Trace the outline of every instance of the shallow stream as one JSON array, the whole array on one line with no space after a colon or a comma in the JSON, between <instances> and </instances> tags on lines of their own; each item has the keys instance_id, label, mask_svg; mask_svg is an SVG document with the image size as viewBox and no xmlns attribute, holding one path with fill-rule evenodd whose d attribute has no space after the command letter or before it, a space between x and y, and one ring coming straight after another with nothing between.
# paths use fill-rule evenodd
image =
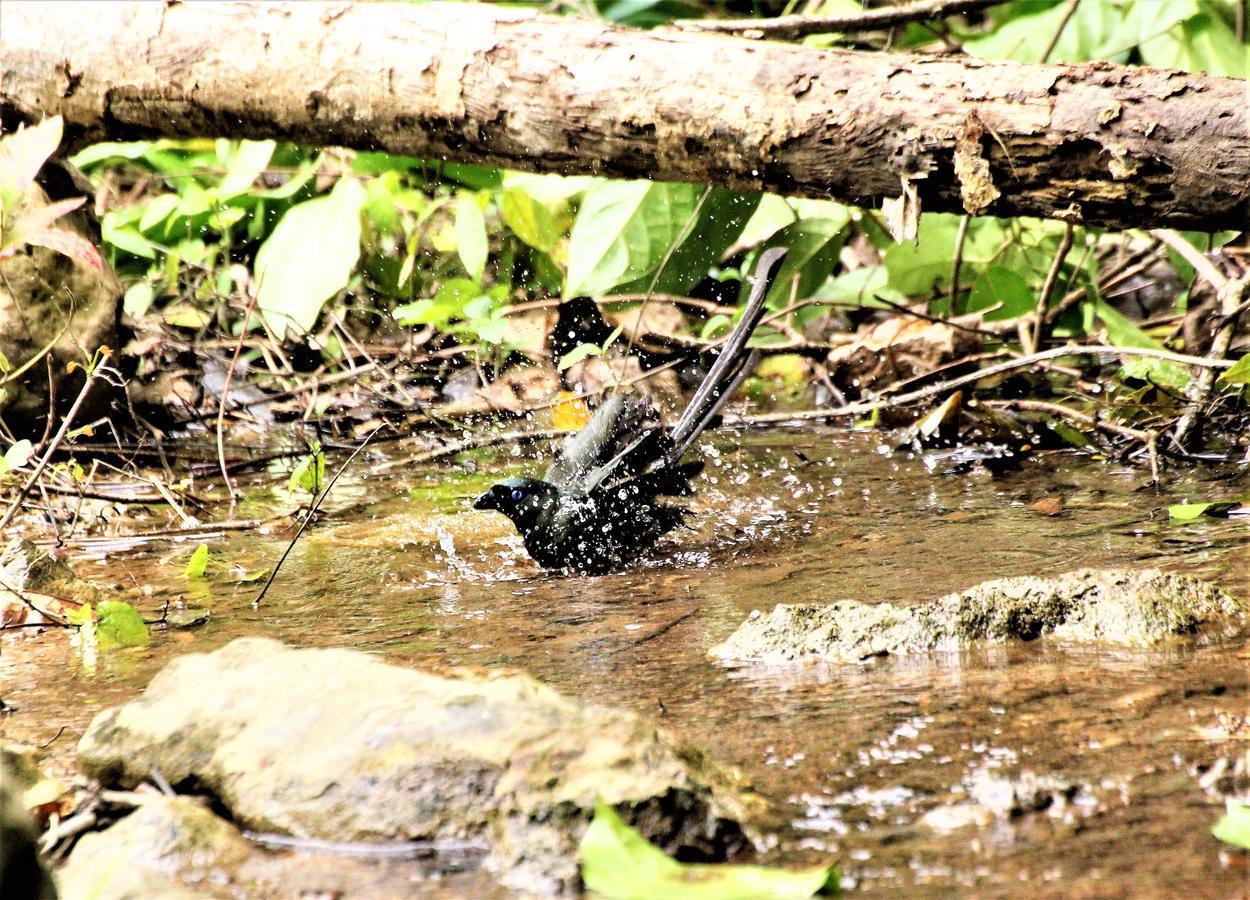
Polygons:
<instances>
[{"instance_id":1,"label":"shallow stream","mask_svg":"<svg viewBox=\"0 0 1250 900\"><path fill-rule=\"evenodd\" d=\"M1220 757L1245 753L1250 736L1250 640L1135 650L1065 646L1048 641L921 658L882 658L858 665L724 666L705 655L751 612L780 602L861 601L919 602L999 576L1056 574L1079 567L1155 567L1214 580L1237 597L1250 600L1250 526L1231 521L1168 522L1168 503L1245 496L1249 478L1197 472L1161 492L1140 489L1142 471L1070 455L1040 456L1005 474L945 473L942 460L886 450L877 435L808 429L718 435L689 530L666 542L658 556L630 572L597 578L544 574L529 562L503 516L467 511L469 499L505 472L533 474L542 465L507 451L418 470L361 457L336 488L323 521L302 537L259 611L250 607L259 585L238 582L237 572L271 567L290 535L228 532L210 544L215 559L230 563L199 585L178 578L195 542L154 544L74 563L80 575L100 581L153 587L141 610L151 617L170 593L212 610L210 622L193 630L155 633L151 648L84 656L56 632L4 643L0 662L0 695L17 710L0 721L5 738L43 745L66 727L51 748L53 766L72 767L75 738L97 710L132 697L172 656L214 648L241 634L262 634L300 645L356 647L408 665L518 666L572 696L638 711L744 771L760 791L789 805L792 825L766 860L803 863L836 857L850 891L870 895L1238 896L1250 890L1250 873L1208 833L1223 805L1199 785L1200 771ZM966 806L971 791L983 800L1026 771L1065 784L1023 815L994 816ZM257 477L236 516L269 516L282 507L269 476ZM451 874L440 882L447 896L481 894L481 876ZM1062 502L1058 516L1031 505L1045 497Z\"/></svg>"}]
</instances>

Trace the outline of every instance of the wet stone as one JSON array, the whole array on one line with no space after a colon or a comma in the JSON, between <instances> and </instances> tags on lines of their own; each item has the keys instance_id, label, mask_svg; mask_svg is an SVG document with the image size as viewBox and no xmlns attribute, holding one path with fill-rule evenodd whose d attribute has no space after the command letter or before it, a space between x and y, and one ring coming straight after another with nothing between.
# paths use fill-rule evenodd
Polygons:
<instances>
[{"instance_id":1,"label":"wet stone","mask_svg":"<svg viewBox=\"0 0 1250 900\"><path fill-rule=\"evenodd\" d=\"M1063 641L1146 647L1174 637L1197 634L1208 638L1233 635L1244 627L1245 607L1221 589L1195 578L1151 570L1081 570L1052 578L1020 577L990 580L966 591L912 607L844 601L827 604L781 604L766 614L755 611L726 641L709 651L714 658L782 662L808 657L854 662L881 655L960 650L972 642L1001 643L1049 636Z\"/></svg>"},{"instance_id":2,"label":"wet stone","mask_svg":"<svg viewBox=\"0 0 1250 900\"><path fill-rule=\"evenodd\" d=\"M79 745L81 767L105 783L129 787L146 779L155 768L173 785L212 794L240 828L334 841L483 840L489 848L485 863L506 885L535 893L571 888L577 881L577 845L599 797L612 804L651 840L683 858L722 859L746 845L746 822L760 822L768 807L729 770L718 766L635 715L573 701L520 672L450 669L435 674L395 667L357 651L294 649L264 638L241 638L210 654L188 655L175 660L154 678L141 698L97 715Z\"/></svg>"},{"instance_id":3,"label":"wet stone","mask_svg":"<svg viewBox=\"0 0 1250 900\"><path fill-rule=\"evenodd\" d=\"M250 845L236 829L191 798L153 795L120 821L102 831L82 836L56 878L63 897L89 897L105 900L130 897L181 897L234 896L223 889L232 871L250 855Z\"/></svg>"}]
</instances>

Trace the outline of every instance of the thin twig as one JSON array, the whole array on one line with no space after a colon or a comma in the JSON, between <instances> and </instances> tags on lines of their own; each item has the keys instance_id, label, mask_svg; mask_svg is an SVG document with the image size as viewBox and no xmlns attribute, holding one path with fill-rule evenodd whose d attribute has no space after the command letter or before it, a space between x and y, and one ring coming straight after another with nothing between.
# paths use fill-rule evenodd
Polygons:
<instances>
[{"instance_id":1,"label":"thin twig","mask_svg":"<svg viewBox=\"0 0 1250 900\"><path fill-rule=\"evenodd\" d=\"M1026 353L1036 352L1043 344L1046 328L1046 309L1063 263L1072 247L1074 231L1074 226L1069 221L1066 225L1056 252L1039 293L1034 318L1031 340L1022 347ZM1027 334L1027 327L1022 331Z\"/></svg>"},{"instance_id":2,"label":"thin twig","mask_svg":"<svg viewBox=\"0 0 1250 900\"><path fill-rule=\"evenodd\" d=\"M958 296L960 292L960 277L965 244L971 218L967 213L961 216L957 233L949 294L951 315L954 315L957 309Z\"/></svg>"},{"instance_id":3,"label":"thin twig","mask_svg":"<svg viewBox=\"0 0 1250 900\"><path fill-rule=\"evenodd\" d=\"M980 370L901 395L862 401L835 408L788 412L780 412L725 419L730 424L740 423L753 425L797 421L817 421L869 414L880 409L907 405L1001 373L1029 367L1041 361L1072 355L1121 355L1157 358L1189 365L1223 369L1231 367L1235 363L1225 360L1214 360L1149 348L1124 348L1095 345L1071 345L1053 348L993 365Z\"/></svg>"},{"instance_id":4,"label":"thin twig","mask_svg":"<svg viewBox=\"0 0 1250 900\"><path fill-rule=\"evenodd\" d=\"M58 430L37 465L0 520L0 533L10 523L20 507L21 503L40 477L69 431L74 418L81 408L103 368L102 359L87 372L86 381Z\"/></svg>"},{"instance_id":5,"label":"thin twig","mask_svg":"<svg viewBox=\"0 0 1250 900\"><path fill-rule=\"evenodd\" d=\"M259 286L249 297L239 335L239 340L236 345L227 370L218 407L216 422L216 442L220 469L230 501L234 503L236 496L225 459L224 442L224 418L232 380L243 348L243 341L246 335L251 315L259 293Z\"/></svg>"},{"instance_id":6,"label":"thin twig","mask_svg":"<svg viewBox=\"0 0 1250 900\"><path fill-rule=\"evenodd\" d=\"M809 35L835 32L852 33L883 29L906 23L977 11L999 4L1005 0L920 0L912 3L865 11L859 14L843 16L821 16L791 15L767 19L712 20L683 20L672 23L681 30L703 32L742 32L750 36L757 35L778 38L797 38Z\"/></svg>"},{"instance_id":7,"label":"thin twig","mask_svg":"<svg viewBox=\"0 0 1250 900\"><path fill-rule=\"evenodd\" d=\"M1080 0L1069 0L1069 3L1058 26L1040 57L1039 62L1046 63L1055 49L1064 31L1077 10Z\"/></svg>"},{"instance_id":8,"label":"thin twig","mask_svg":"<svg viewBox=\"0 0 1250 900\"><path fill-rule=\"evenodd\" d=\"M374 435L384 426L379 424L367 435L334 474L324 489L314 500L294 536L273 568L265 584L252 603L252 610L259 609L262 600L273 583L280 569L309 523L315 518L316 512L339 478L350 464L367 446Z\"/></svg>"}]
</instances>

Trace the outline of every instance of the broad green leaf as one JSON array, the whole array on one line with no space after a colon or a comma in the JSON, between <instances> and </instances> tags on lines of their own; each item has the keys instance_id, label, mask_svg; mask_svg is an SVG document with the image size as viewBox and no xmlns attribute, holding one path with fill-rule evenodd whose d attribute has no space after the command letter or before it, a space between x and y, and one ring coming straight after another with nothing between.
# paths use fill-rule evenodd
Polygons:
<instances>
[{"instance_id":1,"label":"broad green leaf","mask_svg":"<svg viewBox=\"0 0 1250 900\"><path fill-rule=\"evenodd\" d=\"M738 235L758 203L758 195L742 195L716 188L700 203L706 189L696 185L640 181L627 182L605 181L592 186L584 197L572 229L568 253L569 267L565 296L590 295L647 290L666 256L670 258L655 287L660 292L684 293L702 277ZM670 255L669 251L685 231L685 237Z\"/></svg>"},{"instance_id":2,"label":"broad green leaf","mask_svg":"<svg viewBox=\"0 0 1250 900\"><path fill-rule=\"evenodd\" d=\"M579 362L591 356L598 356L602 355L602 350L598 345L590 343L581 343L560 357L557 367L558 371L564 371Z\"/></svg>"},{"instance_id":3,"label":"broad green leaf","mask_svg":"<svg viewBox=\"0 0 1250 900\"><path fill-rule=\"evenodd\" d=\"M1143 62L1150 65L1183 69L1187 71L1241 78L1247 78L1247 47L1238 42L1232 29L1217 16L1208 11L1189 17L1177 27L1140 45Z\"/></svg>"},{"instance_id":4,"label":"broad green leaf","mask_svg":"<svg viewBox=\"0 0 1250 900\"><path fill-rule=\"evenodd\" d=\"M508 322L504 317L476 320L472 325L473 330L480 341L487 344L496 345L502 343L508 329Z\"/></svg>"},{"instance_id":5,"label":"broad green leaf","mask_svg":"<svg viewBox=\"0 0 1250 900\"><path fill-rule=\"evenodd\" d=\"M820 892L837 889L839 875L833 867L817 867L796 871L744 865L682 864L651 845L636 831L623 822L612 807L599 801L596 805L595 816L585 833L579 847L583 882L588 890L613 900L759 900L807 898Z\"/></svg>"},{"instance_id":6,"label":"broad green leaf","mask_svg":"<svg viewBox=\"0 0 1250 900\"><path fill-rule=\"evenodd\" d=\"M883 308L887 305L876 299L877 295L893 302L901 303L907 300L906 295L888 285L888 271L882 264L862 267L839 275L827 280L817 290L813 296L817 298L842 305L856 305L868 307Z\"/></svg>"},{"instance_id":7,"label":"broad green leaf","mask_svg":"<svg viewBox=\"0 0 1250 900\"><path fill-rule=\"evenodd\" d=\"M1232 798L1227 798L1226 803L1226 812L1215 824L1212 828L1212 835L1221 841L1250 851L1250 806Z\"/></svg>"},{"instance_id":8,"label":"broad green leaf","mask_svg":"<svg viewBox=\"0 0 1250 900\"><path fill-rule=\"evenodd\" d=\"M31 441L27 439L21 439L11 445L0 459L0 472L11 471L26 465L33 453L33 446Z\"/></svg>"},{"instance_id":9,"label":"broad green leaf","mask_svg":"<svg viewBox=\"0 0 1250 900\"><path fill-rule=\"evenodd\" d=\"M1240 359L1230 368L1221 373L1219 379L1230 384L1250 384L1250 353Z\"/></svg>"},{"instance_id":10,"label":"broad green leaf","mask_svg":"<svg viewBox=\"0 0 1250 900\"><path fill-rule=\"evenodd\" d=\"M817 218L798 220L776 232L760 249L783 246L789 250L780 267L766 302L770 308L779 309L789 304L792 290L792 280L795 273L799 275L797 297L801 300L812 295L828 278L837 262L845 234L842 220ZM749 292L748 282L744 280L740 294L744 300Z\"/></svg>"},{"instance_id":11,"label":"broad green leaf","mask_svg":"<svg viewBox=\"0 0 1250 900\"><path fill-rule=\"evenodd\" d=\"M704 324L700 331L700 337L704 340L709 340L721 334L726 334L730 331L733 321L729 316L722 314L717 314L710 317Z\"/></svg>"},{"instance_id":12,"label":"broad green leaf","mask_svg":"<svg viewBox=\"0 0 1250 900\"><path fill-rule=\"evenodd\" d=\"M407 326L419 325L430 325L441 329L446 327L451 320L465 318L467 309L472 302L483 296L482 287L476 282L468 279L458 278L444 281L432 299L424 299L396 308L393 312L393 316L399 324Z\"/></svg>"},{"instance_id":13,"label":"broad green leaf","mask_svg":"<svg viewBox=\"0 0 1250 900\"><path fill-rule=\"evenodd\" d=\"M893 243L885 250L884 263L889 273L889 285L906 296L920 296L936 289L944 294L948 291L952 274L960 217L950 214L922 214L916 242ZM995 219L981 218L970 221L963 248L963 273L970 275L977 271L979 266L994 260L1004 245L1014 243L1007 236L1002 224Z\"/></svg>"},{"instance_id":14,"label":"broad green leaf","mask_svg":"<svg viewBox=\"0 0 1250 900\"><path fill-rule=\"evenodd\" d=\"M301 457L295 467L288 481L288 491L303 491L315 496L321 489L325 482L325 456L319 444L315 444L311 453Z\"/></svg>"},{"instance_id":15,"label":"broad green leaf","mask_svg":"<svg viewBox=\"0 0 1250 900\"><path fill-rule=\"evenodd\" d=\"M149 231L161 224L172 214L179 209L180 201L178 194L161 194L151 199L144 208L139 223L139 230L144 231Z\"/></svg>"},{"instance_id":16,"label":"broad green leaf","mask_svg":"<svg viewBox=\"0 0 1250 900\"><path fill-rule=\"evenodd\" d=\"M201 543L196 548L183 572L183 576L189 578L196 578L203 577L206 571L209 559L209 551L206 544Z\"/></svg>"},{"instance_id":17,"label":"broad green leaf","mask_svg":"<svg viewBox=\"0 0 1250 900\"><path fill-rule=\"evenodd\" d=\"M101 223L101 233L103 242L111 244L119 249L136 256L148 259L153 259L157 256L153 245L132 226L116 226L112 212L105 215Z\"/></svg>"},{"instance_id":18,"label":"broad green leaf","mask_svg":"<svg viewBox=\"0 0 1250 900\"><path fill-rule=\"evenodd\" d=\"M154 299L154 290L152 284L146 281L141 281L132 285L126 290L123 300L123 311L132 318L141 318L150 308Z\"/></svg>"},{"instance_id":19,"label":"broad green leaf","mask_svg":"<svg viewBox=\"0 0 1250 900\"><path fill-rule=\"evenodd\" d=\"M1038 62L1055 35L1059 32L1059 38L1048 58L1049 62L1079 62L1101 57L1112 49L1124 24L1120 12L1111 2L1091 1L1078 3L1075 13L1060 34L1059 29L1068 13L1067 3L1060 3L1033 14L1018 17L985 35L964 41L962 46L968 53L988 59L1009 59L1021 62ZM1133 43L1130 35L1128 43L1114 59L1123 63Z\"/></svg>"},{"instance_id":20,"label":"broad green leaf","mask_svg":"<svg viewBox=\"0 0 1250 900\"><path fill-rule=\"evenodd\" d=\"M243 140L227 154L223 161L226 165L226 174L216 191L218 198L224 202L249 190L257 179L269 164L276 147L276 142L272 140L259 141Z\"/></svg>"},{"instance_id":21,"label":"broad green leaf","mask_svg":"<svg viewBox=\"0 0 1250 900\"><path fill-rule=\"evenodd\" d=\"M698 208L698 214L693 225L669 258L655 283L655 292L684 295L707 275L710 268L718 263L726 250L733 244L756 209L762 195L737 193L714 187ZM619 292L643 292L652 286L653 273L649 273L633 284L622 284Z\"/></svg>"},{"instance_id":22,"label":"broad green leaf","mask_svg":"<svg viewBox=\"0 0 1250 900\"><path fill-rule=\"evenodd\" d=\"M799 218L796 211L786 199L774 194L764 194L752 216L744 226L740 236L740 243L749 246L754 246L766 240L782 228Z\"/></svg>"},{"instance_id":23,"label":"broad green leaf","mask_svg":"<svg viewBox=\"0 0 1250 900\"><path fill-rule=\"evenodd\" d=\"M103 648L141 646L147 643L150 637L148 629L137 611L128 603L112 600L99 601L96 612L97 619L96 634L99 646Z\"/></svg>"},{"instance_id":24,"label":"broad green leaf","mask_svg":"<svg viewBox=\"0 0 1250 900\"><path fill-rule=\"evenodd\" d=\"M475 196L464 196L455 205L455 231L458 255L470 278L477 282L481 281L488 255L488 239L485 220L482 208Z\"/></svg>"},{"instance_id":25,"label":"broad green leaf","mask_svg":"<svg viewBox=\"0 0 1250 900\"><path fill-rule=\"evenodd\" d=\"M97 163L112 159L136 160L141 158L154 146L152 141L139 141L137 142L107 142L90 145L68 159L75 166L81 169L85 169Z\"/></svg>"},{"instance_id":26,"label":"broad green leaf","mask_svg":"<svg viewBox=\"0 0 1250 900\"><path fill-rule=\"evenodd\" d=\"M340 179L329 195L304 202L289 208L256 255L255 270L258 284L257 307L271 329L280 336L311 331L324 304L347 285L360 254L361 210L366 198L365 188L355 178L345 177Z\"/></svg>"},{"instance_id":27,"label":"broad green leaf","mask_svg":"<svg viewBox=\"0 0 1250 900\"><path fill-rule=\"evenodd\" d=\"M1144 332L1125 316L1102 300L1098 300L1094 305L1095 312L1104 325L1108 342L1117 347L1163 349L1162 345ZM1125 375L1181 390L1188 386L1191 378L1184 368L1173 362L1145 357L1133 357L1125 360L1121 368Z\"/></svg>"},{"instance_id":28,"label":"broad green leaf","mask_svg":"<svg viewBox=\"0 0 1250 900\"><path fill-rule=\"evenodd\" d=\"M985 322L1000 321L1010 319L1033 312L1036 307L1036 298L1027 281L1013 270L1001 266L991 265L985 269L972 288L967 303L967 312L987 311L984 317Z\"/></svg>"},{"instance_id":29,"label":"broad green leaf","mask_svg":"<svg viewBox=\"0 0 1250 900\"><path fill-rule=\"evenodd\" d=\"M1179 521L1193 521L1204 516L1217 517L1231 509L1240 505L1239 501L1215 501L1211 502L1186 504L1175 504L1168 507L1170 518Z\"/></svg>"},{"instance_id":30,"label":"broad green leaf","mask_svg":"<svg viewBox=\"0 0 1250 900\"><path fill-rule=\"evenodd\" d=\"M503 222L524 244L554 257L557 246L568 231L572 221L572 215L567 202L562 200L544 201L519 187L509 187L500 194L499 205Z\"/></svg>"}]
</instances>

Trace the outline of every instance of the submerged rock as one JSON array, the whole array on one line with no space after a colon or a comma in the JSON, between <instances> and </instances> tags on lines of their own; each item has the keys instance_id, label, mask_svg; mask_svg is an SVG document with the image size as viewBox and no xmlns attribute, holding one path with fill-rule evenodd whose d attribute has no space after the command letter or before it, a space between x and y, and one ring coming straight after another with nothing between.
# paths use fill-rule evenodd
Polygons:
<instances>
[{"instance_id":1,"label":"submerged rock","mask_svg":"<svg viewBox=\"0 0 1250 900\"><path fill-rule=\"evenodd\" d=\"M487 863L506 884L530 891L557 891L577 883L577 844L599 798L613 805L652 841L684 858L722 859L746 843L742 823L763 813L763 802L724 770L633 714L585 704L564 696L521 673L458 669L439 674L402 669L350 650L291 649L268 639L244 637L215 652L181 657L156 676L140 699L97 715L78 747L83 768L106 783L133 786L156 770L174 785L209 792L225 806L236 823L253 830L343 841L477 839L489 844Z\"/></svg>"},{"instance_id":2,"label":"submerged rock","mask_svg":"<svg viewBox=\"0 0 1250 900\"><path fill-rule=\"evenodd\" d=\"M64 897L91 897L97 900L150 897L174 898L216 896L211 890L206 892L205 883L225 882L228 872L247 858L251 847L236 829L192 798L153 796L110 828L81 837L56 879ZM223 891L220 896L233 896Z\"/></svg>"},{"instance_id":3,"label":"submerged rock","mask_svg":"<svg viewBox=\"0 0 1250 900\"><path fill-rule=\"evenodd\" d=\"M14 771L7 755L0 754L0 897L15 900L53 900L56 895L52 882L42 866L37 851L35 830L21 798L23 783Z\"/></svg>"},{"instance_id":4,"label":"submerged rock","mask_svg":"<svg viewBox=\"0 0 1250 900\"><path fill-rule=\"evenodd\" d=\"M958 650L973 641L998 642L1035 639L1044 635L1075 642L1099 642L1124 646L1150 646L1166 638L1202 632L1232 632L1244 625L1244 606L1218 588L1199 579L1148 571L1081 570L1052 578L1021 577L992 580L934 601L911 607L843 601L830 604L777 605L771 613L753 612L734 634L709 652L718 658L775 662L812 657L848 662L879 655Z\"/></svg>"}]
</instances>

